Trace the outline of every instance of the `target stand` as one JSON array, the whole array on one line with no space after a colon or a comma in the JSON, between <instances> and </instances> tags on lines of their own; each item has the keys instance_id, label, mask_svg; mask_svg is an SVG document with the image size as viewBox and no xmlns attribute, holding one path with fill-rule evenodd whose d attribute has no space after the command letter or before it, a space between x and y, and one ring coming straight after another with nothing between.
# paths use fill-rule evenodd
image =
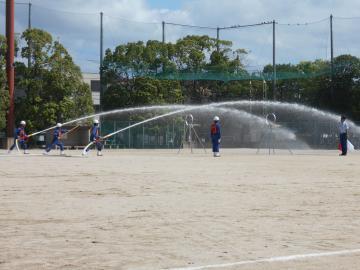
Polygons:
<instances>
[{"instance_id":1,"label":"target stand","mask_svg":"<svg viewBox=\"0 0 360 270\"><path fill-rule=\"evenodd\" d=\"M182 148L186 145L190 148L191 153L193 153L194 146L196 141L200 144L203 149L204 153L206 153L206 150L204 145L197 133L194 127L199 126L199 124L194 124L194 118L192 114L189 114L185 116L184 123L184 132L182 136L181 144L180 145L177 153L179 154Z\"/></svg>"},{"instance_id":2,"label":"target stand","mask_svg":"<svg viewBox=\"0 0 360 270\"><path fill-rule=\"evenodd\" d=\"M265 149L268 149L268 154L271 155L271 154L275 155L275 150L277 146L276 141L277 143L274 132L274 128L276 127L276 123L275 125L277 119L275 113L268 113L265 118L267 130L266 131L263 135L260 141L256 154L259 154L262 147L263 146L265 146ZM290 154L293 154L292 150L287 146L287 150L288 150Z\"/></svg>"}]
</instances>

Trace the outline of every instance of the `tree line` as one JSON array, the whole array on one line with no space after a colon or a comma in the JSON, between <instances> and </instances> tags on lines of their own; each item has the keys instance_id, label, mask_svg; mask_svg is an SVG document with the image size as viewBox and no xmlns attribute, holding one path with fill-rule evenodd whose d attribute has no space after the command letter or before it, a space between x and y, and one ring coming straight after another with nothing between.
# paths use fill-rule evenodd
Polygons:
<instances>
[{"instance_id":1,"label":"tree line","mask_svg":"<svg viewBox=\"0 0 360 270\"><path fill-rule=\"evenodd\" d=\"M258 75L246 70L245 63L248 52L243 49L233 49L230 41L219 40L206 36L188 36L173 43L165 43L151 40L145 43L140 41L119 45L113 50L108 49L105 55L103 69L105 89L103 103L106 110L121 106L135 106L145 104L172 103L190 103L213 102L234 99L246 99L259 100L263 99L263 79L267 80L267 98L287 102L295 102L347 115L355 120L360 120L360 59L350 55L341 55L335 58L333 64L326 60L303 61L297 64L276 64L277 75L276 88L275 94L271 81L273 69L272 65L266 65Z\"/></svg>"},{"instance_id":2,"label":"tree line","mask_svg":"<svg viewBox=\"0 0 360 270\"><path fill-rule=\"evenodd\" d=\"M59 41L54 41L51 35L45 31L38 29L31 29L23 32L20 40L16 42L16 54L20 60L15 62L15 92L24 94L18 96L15 101L15 113L16 123L22 120L26 120L27 124L27 129L30 131L40 130L66 120L92 113L94 109L92 104L91 91L89 86L83 82L80 68L74 63L72 58L64 46ZM4 129L6 125L5 117L8 107L6 83L5 57L6 49L6 38L0 35L0 48L1 52L0 65L0 92L2 96L0 102L0 129ZM29 65L27 65L29 59Z\"/></svg>"},{"instance_id":3,"label":"tree line","mask_svg":"<svg viewBox=\"0 0 360 270\"><path fill-rule=\"evenodd\" d=\"M271 77L273 67L267 64L259 74L254 74L246 69L245 63L248 52L243 49L234 49L230 41L214 39L208 36L187 36L173 43L164 43L152 40L145 42L131 42L106 50L102 68L103 80L103 90L102 105L104 110L143 105L173 103L201 103L235 99L263 100L263 79L267 80L267 97L278 101L295 102L347 115L354 120L360 120L360 58L349 55L342 55L335 58L333 64L326 60L303 61L297 64L280 64L276 66L278 76L276 91L272 88ZM30 130L39 130L59 122L91 113L93 109L90 87L83 82L80 68L75 65L69 53L60 42L54 40L50 34L40 29L31 29L23 32L18 46L16 51L23 60L15 63L16 77L16 90L20 89L26 94L16 99L15 109L17 121L27 118ZM4 129L6 124L6 112L8 107L5 70L6 39L0 35L0 129ZM24 64L30 58L30 65Z\"/></svg>"}]
</instances>

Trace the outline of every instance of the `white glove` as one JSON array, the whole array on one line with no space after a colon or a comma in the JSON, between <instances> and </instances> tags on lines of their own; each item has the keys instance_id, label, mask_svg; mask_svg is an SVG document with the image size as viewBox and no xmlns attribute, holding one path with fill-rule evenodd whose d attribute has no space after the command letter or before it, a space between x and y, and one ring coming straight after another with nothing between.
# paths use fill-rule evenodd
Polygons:
<instances>
[{"instance_id":1,"label":"white glove","mask_svg":"<svg viewBox=\"0 0 360 270\"><path fill-rule=\"evenodd\" d=\"M221 143L221 139L220 140L219 138L218 143Z\"/></svg>"}]
</instances>

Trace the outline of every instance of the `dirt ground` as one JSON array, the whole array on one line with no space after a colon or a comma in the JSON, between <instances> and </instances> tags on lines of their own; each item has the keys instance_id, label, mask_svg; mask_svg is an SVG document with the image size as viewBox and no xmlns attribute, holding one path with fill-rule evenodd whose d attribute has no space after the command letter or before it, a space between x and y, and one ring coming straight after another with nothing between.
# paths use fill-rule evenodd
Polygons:
<instances>
[{"instance_id":1,"label":"dirt ground","mask_svg":"<svg viewBox=\"0 0 360 270\"><path fill-rule=\"evenodd\" d=\"M36 151L30 156L0 155L0 269L126 269L147 270L170 269L244 269L249 270L274 269L360 269L360 159L360 153L353 153L346 157L339 157L337 151L296 151L292 156L286 151L279 151L273 156L268 156L265 151L256 156L256 150L244 149L228 149L223 151L221 158L215 158L198 150L193 154L184 149L178 156L175 150L106 150L103 157L97 157L93 151L88 158L79 157L79 151L67 151L71 157L49 156L43 156ZM316 254L299 259L261 261L262 259L303 254ZM344 250L350 251L342 254L315 255Z\"/></svg>"}]
</instances>

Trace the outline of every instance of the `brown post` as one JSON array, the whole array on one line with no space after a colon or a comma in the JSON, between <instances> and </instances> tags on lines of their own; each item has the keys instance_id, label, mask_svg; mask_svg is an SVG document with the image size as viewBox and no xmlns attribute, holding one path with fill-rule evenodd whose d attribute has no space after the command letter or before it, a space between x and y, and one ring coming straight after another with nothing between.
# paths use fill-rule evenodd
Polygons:
<instances>
[{"instance_id":1,"label":"brown post","mask_svg":"<svg viewBox=\"0 0 360 270\"><path fill-rule=\"evenodd\" d=\"M6 26L7 48L6 62L7 80L9 92L9 109L7 117L7 137L13 137L14 127L14 81L15 74L14 69L14 54L15 50L14 33L14 0L6 0Z\"/></svg>"}]
</instances>

